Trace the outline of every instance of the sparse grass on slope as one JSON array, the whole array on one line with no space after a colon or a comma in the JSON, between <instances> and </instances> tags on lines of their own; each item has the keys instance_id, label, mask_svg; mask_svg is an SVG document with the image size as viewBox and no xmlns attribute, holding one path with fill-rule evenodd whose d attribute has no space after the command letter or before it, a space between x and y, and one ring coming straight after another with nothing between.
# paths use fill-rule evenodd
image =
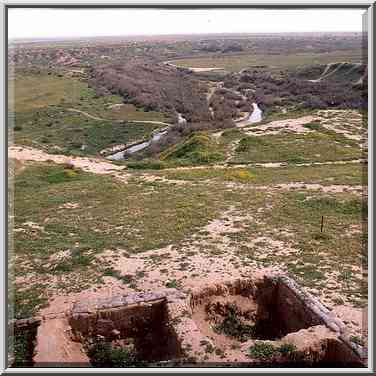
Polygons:
<instances>
[{"instance_id":1,"label":"sparse grass on slope","mask_svg":"<svg viewBox=\"0 0 376 376\"><path fill-rule=\"evenodd\" d=\"M212 190L203 192L199 187L149 184L135 181L127 184L115 181L111 177L94 175L52 164L40 164L27 167L15 177L14 273L16 278L21 278L16 284L15 307L16 317L26 317L32 315L45 301L44 291L53 278L55 286L59 281L61 292L77 291L95 284L101 276L101 269L106 266L96 260L95 255L105 250L115 250L122 249L131 253L160 248L169 244L175 244L196 231L218 215L226 204L223 191ZM39 280L45 280L45 284L23 284L22 278L36 273Z\"/></svg>"},{"instance_id":2,"label":"sparse grass on slope","mask_svg":"<svg viewBox=\"0 0 376 376\"><path fill-rule=\"evenodd\" d=\"M96 120L87 118L83 114L67 112L58 107L50 107L41 110L19 114L16 115L16 124L19 128L15 128L14 137L15 143L32 146L46 150L51 153L55 153L73 155L97 155L102 149L119 144L125 144L149 138L153 130L159 127L157 125L151 124L124 122L124 123Z\"/></svg>"},{"instance_id":3,"label":"sparse grass on slope","mask_svg":"<svg viewBox=\"0 0 376 376\"><path fill-rule=\"evenodd\" d=\"M349 185L361 185L367 183L367 166L360 164L344 164L342 165L327 165L305 166L297 166L289 165L285 167L275 168L251 167L253 168L227 168L215 169L211 168L174 170L170 170L152 173L171 179L178 180L202 181L209 179L214 179L218 181L231 181L233 177L240 176L244 171L250 173L253 178L249 181L253 184L277 184L293 182L318 183L324 185L342 184Z\"/></svg>"},{"instance_id":4,"label":"sparse grass on slope","mask_svg":"<svg viewBox=\"0 0 376 376\"><path fill-rule=\"evenodd\" d=\"M236 153L232 161L236 163L255 162L278 162L299 163L319 161L330 161L356 159L363 157L361 150L354 141L346 139L345 137L334 132L321 133L315 132L316 133L302 134L268 135L262 136L248 136L241 139L238 146L235 150Z\"/></svg>"},{"instance_id":5,"label":"sparse grass on slope","mask_svg":"<svg viewBox=\"0 0 376 376\"><path fill-rule=\"evenodd\" d=\"M245 54L226 56L217 56L180 59L171 62L182 67L195 67L208 68L212 67L223 68L229 71L239 71L244 68L249 68L253 66L265 66L269 70L276 70L284 68L294 68L305 65L323 64L341 61L358 62L362 62L362 53L360 49L359 50L341 51L335 51L328 53L298 53L286 55L280 54L254 54L250 55Z\"/></svg>"}]
</instances>

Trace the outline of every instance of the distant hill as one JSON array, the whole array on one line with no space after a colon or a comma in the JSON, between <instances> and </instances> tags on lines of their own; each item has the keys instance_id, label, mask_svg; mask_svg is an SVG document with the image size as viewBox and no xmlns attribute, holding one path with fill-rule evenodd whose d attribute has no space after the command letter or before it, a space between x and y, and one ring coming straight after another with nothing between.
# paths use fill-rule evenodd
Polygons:
<instances>
[{"instance_id":1,"label":"distant hill","mask_svg":"<svg viewBox=\"0 0 376 376\"><path fill-rule=\"evenodd\" d=\"M333 82L346 82L356 86L360 86L364 83L368 76L368 72L367 65L362 63L337 62L324 65L319 65L307 66L299 69L297 73L297 77L308 80L311 82L322 82L326 81Z\"/></svg>"}]
</instances>

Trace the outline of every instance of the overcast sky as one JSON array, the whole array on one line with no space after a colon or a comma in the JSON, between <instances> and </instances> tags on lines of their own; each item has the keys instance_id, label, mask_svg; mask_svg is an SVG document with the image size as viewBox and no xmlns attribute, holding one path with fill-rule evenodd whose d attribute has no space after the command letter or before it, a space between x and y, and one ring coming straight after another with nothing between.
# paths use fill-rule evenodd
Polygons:
<instances>
[{"instance_id":1,"label":"overcast sky","mask_svg":"<svg viewBox=\"0 0 376 376\"><path fill-rule=\"evenodd\" d=\"M8 28L8 38L43 38L66 37L106 36L129 35L215 33L292 32L347 31L362 31L362 16L365 11L354 9L270 10L246 9L175 10L139 9L87 9L83 10L67 9L9 9Z\"/></svg>"}]
</instances>

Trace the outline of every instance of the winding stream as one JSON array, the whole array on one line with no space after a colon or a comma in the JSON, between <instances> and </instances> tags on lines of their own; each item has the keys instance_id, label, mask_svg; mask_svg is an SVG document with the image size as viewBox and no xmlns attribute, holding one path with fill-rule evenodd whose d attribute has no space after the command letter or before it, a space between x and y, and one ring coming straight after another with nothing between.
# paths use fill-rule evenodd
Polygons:
<instances>
[{"instance_id":1,"label":"winding stream","mask_svg":"<svg viewBox=\"0 0 376 376\"><path fill-rule=\"evenodd\" d=\"M262 111L258 106L256 103L252 103L253 109L253 111L249 117L248 120L249 123L256 123L262 121Z\"/></svg>"},{"instance_id":2,"label":"winding stream","mask_svg":"<svg viewBox=\"0 0 376 376\"><path fill-rule=\"evenodd\" d=\"M257 123L262 121L262 111L258 106L256 103L252 103L253 109L253 110L246 118L238 119L240 120L236 121L237 125L237 127L243 127L248 125L251 124Z\"/></svg>"},{"instance_id":3,"label":"winding stream","mask_svg":"<svg viewBox=\"0 0 376 376\"><path fill-rule=\"evenodd\" d=\"M126 152L128 154L133 154L146 148L155 142L161 139L167 132L169 127L166 127L154 133L153 134L150 140L143 141L135 144L122 150L108 156L106 158L110 160L123 160ZM242 127L251 124L257 123L262 121L262 110L258 107L257 103L252 103L253 109L252 113L248 117L237 122L237 127ZM186 125L187 123L186 119L181 115L183 114L178 113L178 125Z\"/></svg>"},{"instance_id":4,"label":"winding stream","mask_svg":"<svg viewBox=\"0 0 376 376\"><path fill-rule=\"evenodd\" d=\"M161 130L152 135L152 138L148 141L141 142L127 148L114 154L107 156L106 158L110 160L120 160L124 159L124 155L125 153L132 154L139 151L144 149L149 146L152 142L158 141L161 137L167 133L167 128L165 128Z\"/></svg>"},{"instance_id":5,"label":"winding stream","mask_svg":"<svg viewBox=\"0 0 376 376\"><path fill-rule=\"evenodd\" d=\"M140 142L136 144L108 156L106 158L110 160L123 160L124 158L125 153L130 154L132 154L144 149L151 145L152 143L160 140L168 131L169 127L166 127L154 133L153 134L150 140L146 141ZM182 115L183 114L178 113L178 124L182 125L186 125L187 121L186 120Z\"/></svg>"}]
</instances>

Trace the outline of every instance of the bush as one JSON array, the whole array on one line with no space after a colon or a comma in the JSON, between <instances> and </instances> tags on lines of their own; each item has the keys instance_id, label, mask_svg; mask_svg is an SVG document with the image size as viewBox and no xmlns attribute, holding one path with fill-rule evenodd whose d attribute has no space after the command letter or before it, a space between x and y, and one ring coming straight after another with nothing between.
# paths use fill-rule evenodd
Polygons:
<instances>
[{"instance_id":1,"label":"bush","mask_svg":"<svg viewBox=\"0 0 376 376\"><path fill-rule=\"evenodd\" d=\"M247 183L252 181L255 179L255 175L253 174L249 171L244 169L237 170L233 169L235 170L228 170L225 175L225 179L228 180L234 181L238 181L242 183Z\"/></svg>"},{"instance_id":2,"label":"bush","mask_svg":"<svg viewBox=\"0 0 376 376\"><path fill-rule=\"evenodd\" d=\"M279 347L277 349L278 352L285 356L291 356L295 353L297 349L295 345L294 344L286 343L287 344L283 344Z\"/></svg>"},{"instance_id":3,"label":"bush","mask_svg":"<svg viewBox=\"0 0 376 376\"><path fill-rule=\"evenodd\" d=\"M49 169L45 177L46 181L51 184L67 182L68 181L76 180L76 179L80 178L80 174L76 170L68 169L63 169L59 166L60 167L56 167Z\"/></svg>"},{"instance_id":4,"label":"bush","mask_svg":"<svg viewBox=\"0 0 376 376\"><path fill-rule=\"evenodd\" d=\"M227 314L222 322L218 325L214 327L214 330L219 333L222 333L230 337L232 337L241 341L245 341L250 338L254 332L254 326L249 325L242 322L239 317L239 313L236 307L229 305Z\"/></svg>"},{"instance_id":5,"label":"bush","mask_svg":"<svg viewBox=\"0 0 376 376\"><path fill-rule=\"evenodd\" d=\"M194 134L184 141L168 149L160 155L161 160L173 160L175 159L185 161L194 164L202 164L214 162L222 160L224 156L217 148L217 146L215 142L208 134L203 132L198 133Z\"/></svg>"},{"instance_id":6,"label":"bush","mask_svg":"<svg viewBox=\"0 0 376 376\"><path fill-rule=\"evenodd\" d=\"M175 279L172 280L167 282L166 283L166 287L169 288L178 288L178 281Z\"/></svg>"},{"instance_id":7,"label":"bush","mask_svg":"<svg viewBox=\"0 0 376 376\"><path fill-rule=\"evenodd\" d=\"M258 342L249 348L249 355L255 358L263 360L267 360L272 358L276 351L276 350L272 344L265 342Z\"/></svg>"},{"instance_id":8,"label":"bush","mask_svg":"<svg viewBox=\"0 0 376 376\"><path fill-rule=\"evenodd\" d=\"M127 348L116 348L111 345L111 343L103 341L96 341L93 345L89 347L88 354L92 365L96 367L117 367L121 368L126 367L134 367L140 364L140 363L137 359L135 352Z\"/></svg>"}]
</instances>

